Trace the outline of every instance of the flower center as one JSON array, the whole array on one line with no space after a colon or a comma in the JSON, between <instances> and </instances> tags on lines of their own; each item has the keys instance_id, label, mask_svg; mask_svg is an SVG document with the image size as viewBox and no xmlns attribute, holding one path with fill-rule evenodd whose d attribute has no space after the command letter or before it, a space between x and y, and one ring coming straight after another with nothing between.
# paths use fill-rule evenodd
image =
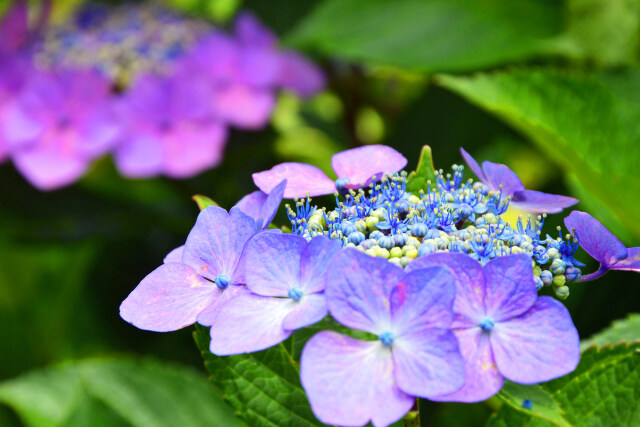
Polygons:
<instances>
[{"instance_id":1,"label":"flower center","mask_svg":"<svg viewBox=\"0 0 640 427\"><path fill-rule=\"evenodd\" d=\"M215 279L215 283L219 289L225 289L229 284L229 278L228 276L224 274L219 274Z\"/></svg>"},{"instance_id":2,"label":"flower center","mask_svg":"<svg viewBox=\"0 0 640 427\"><path fill-rule=\"evenodd\" d=\"M394 337L393 335L390 331L386 331L379 335L379 339L385 346L390 347L394 341Z\"/></svg>"},{"instance_id":3,"label":"flower center","mask_svg":"<svg viewBox=\"0 0 640 427\"><path fill-rule=\"evenodd\" d=\"M288 293L288 297L295 301L299 301L303 295L303 290L298 287L294 287L290 289Z\"/></svg>"},{"instance_id":4,"label":"flower center","mask_svg":"<svg viewBox=\"0 0 640 427\"><path fill-rule=\"evenodd\" d=\"M495 323L493 319L489 317L484 317L480 322L478 325L485 333L490 333L494 327Z\"/></svg>"}]
</instances>

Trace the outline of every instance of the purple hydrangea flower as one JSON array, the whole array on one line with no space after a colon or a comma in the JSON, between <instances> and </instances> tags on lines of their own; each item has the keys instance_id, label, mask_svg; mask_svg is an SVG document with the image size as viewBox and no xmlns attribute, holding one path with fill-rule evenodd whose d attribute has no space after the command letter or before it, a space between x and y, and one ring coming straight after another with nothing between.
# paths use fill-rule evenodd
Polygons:
<instances>
[{"instance_id":1,"label":"purple hydrangea flower","mask_svg":"<svg viewBox=\"0 0 640 427\"><path fill-rule=\"evenodd\" d=\"M33 72L15 100L9 104L2 117L3 122L0 128L17 169L35 186L43 190L51 190L70 184L83 175L93 160L108 151L116 141L121 131L121 126L114 116L110 102L110 83L98 74L82 71L61 71L57 73Z\"/></svg>"},{"instance_id":2,"label":"purple hydrangea flower","mask_svg":"<svg viewBox=\"0 0 640 427\"><path fill-rule=\"evenodd\" d=\"M330 194L338 190L361 188L382 178L383 174L392 174L402 169L407 164L407 159L391 147L380 145L370 145L343 151L332 156L332 167L338 178L336 182L327 176L318 168L311 165L299 163L283 163L275 166L269 170L253 174L254 184L264 192L268 192L283 179L287 179L289 183L284 194L285 198L297 198Z\"/></svg>"},{"instance_id":3,"label":"purple hydrangea flower","mask_svg":"<svg viewBox=\"0 0 640 427\"><path fill-rule=\"evenodd\" d=\"M399 419L414 406L415 396L429 398L456 391L464 383L464 362L459 353L457 340L449 328L453 319L452 307L455 295L454 275L446 268L436 267L405 273L402 268L380 258L375 258L353 249L347 248L335 257L325 279L327 284L326 293L330 314L339 322L350 328L368 332L378 337L377 341L361 341L335 332L325 331L318 333L307 342L301 356L301 380L315 415L325 424L356 426L372 422L374 426L388 425Z\"/></svg>"},{"instance_id":4,"label":"purple hydrangea flower","mask_svg":"<svg viewBox=\"0 0 640 427\"><path fill-rule=\"evenodd\" d=\"M554 213L561 212L563 209L578 203L577 199L570 197L559 195L555 195L526 189L517 175L505 165L484 161L481 168L474 158L463 149L461 147L460 151L465 161L478 178L493 191L501 191L504 197L511 197L510 205L525 211L541 213Z\"/></svg>"},{"instance_id":5,"label":"purple hydrangea flower","mask_svg":"<svg viewBox=\"0 0 640 427\"><path fill-rule=\"evenodd\" d=\"M332 257L341 247L341 243L320 235L308 242L300 236L289 234L261 233L253 238L245 248L247 262L245 270L246 286L249 291L241 294L229 301L219 310L211 329L211 352L218 355L237 354L262 350L277 344L289 337L294 330L305 327L317 322L327 315L327 305L323 292L325 288L324 272L330 265Z\"/></svg>"},{"instance_id":6,"label":"purple hydrangea flower","mask_svg":"<svg viewBox=\"0 0 640 427\"><path fill-rule=\"evenodd\" d=\"M601 264L599 270L589 275L583 276L579 281L586 281L593 280L603 275L609 270L622 270L640 272L640 247L628 248L596 219L587 213L579 211L573 211L564 221L567 228L575 232L579 244L584 250Z\"/></svg>"},{"instance_id":7,"label":"purple hydrangea flower","mask_svg":"<svg viewBox=\"0 0 640 427\"><path fill-rule=\"evenodd\" d=\"M253 192L243 197L235 206L254 219L258 227L262 229L266 229L272 221L283 198L283 196L288 180L284 180L273 188L269 194L259 191Z\"/></svg>"},{"instance_id":8,"label":"purple hydrangea flower","mask_svg":"<svg viewBox=\"0 0 640 427\"><path fill-rule=\"evenodd\" d=\"M189 234L185 245L175 249L166 256L163 264L146 277L142 281L120 305L120 314L123 319L141 329L164 332L180 329L197 321L207 327L212 324L219 309L225 302L244 291L245 278L244 249L247 242L264 228L237 207L233 207L228 213L222 208L211 206L200 212L195 225ZM264 218L272 218L278 206L286 183L282 182L274 191L271 200L264 206L269 206L273 211L264 210Z\"/></svg>"},{"instance_id":9,"label":"purple hydrangea flower","mask_svg":"<svg viewBox=\"0 0 640 427\"><path fill-rule=\"evenodd\" d=\"M530 256L524 254L510 255L493 259L483 266L465 254L453 253L436 253L416 259L407 266L408 271L437 266L448 266L457 276L457 289L454 307L455 317L452 328L459 342L461 351L466 363L466 377L464 386L454 393L433 397L431 400L470 402L485 400L500 391L505 378L516 383L531 384L550 380L572 372L578 364L580 356L579 338L568 311L561 303L548 296L538 297L532 269Z\"/></svg>"},{"instance_id":10,"label":"purple hydrangea flower","mask_svg":"<svg viewBox=\"0 0 640 427\"><path fill-rule=\"evenodd\" d=\"M176 178L190 177L216 165L221 161L227 135L226 126L211 112L209 91L210 83L199 76L184 74L174 74L169 78L146 75L140 78L126 93L121 108L123 122L127 120L127 132L115 152L116 164L123 175L130 177L148 177L162 174Z\"/></svg>"}]
</instances>

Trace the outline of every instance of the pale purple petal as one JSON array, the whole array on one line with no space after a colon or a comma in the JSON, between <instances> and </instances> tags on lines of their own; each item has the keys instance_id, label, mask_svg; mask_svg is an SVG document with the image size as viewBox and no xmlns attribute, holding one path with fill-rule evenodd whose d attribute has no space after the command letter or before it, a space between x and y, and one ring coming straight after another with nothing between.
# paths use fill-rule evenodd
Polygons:
<instances>
[{"instance_id":1,"label":"pale purple petal","mask_svg":"<svg viewBox=\"0 0 640 427\"><path fill-rule=\"evenodd\" d=\"M163 139L164 151L164 170L167 176L177 178L185 178L190 177L218 165L221 161L227 136L226 128L221 122L210 121L206 123L195 123L183 122L174 124L172 131L165 134Z\"/></svg>"},{"instance_id":2,"label":"pale purple petal","mask_svg":"<svg viewBox=\"0 0 640 427\"><path fill-rule=\"evenodd\" d=\"M261 228L266 229L273 220L280 205L288 182L284 180L276 186L268 195L265 202L262 206L260 214L260 220L256 222Z\"/></svg>"},{"instance_id":3,"label":"pale purple petal","mask_svg":"<svg viewBox=\"0 0 640 427\"><path fill-rule=\"evenodd\" d=\"M309 326L321 320L326 316L328 312L326 300L324 294L312 294L310 295L304 295L298 302L294 303L294 308L283 320L282 327L287 330L293 330Z\"/></svg>"},{"instance_id":4,"label":"pale purple petal","mask_svg":"<svg viewBox=\"0 0 640 427\"><path fill-rule=\"evenodd\" d=\"M478 327L453 330L459 342L460 351L465 363L465 381L463 387L454 393L440 396L430 397L431 400L439 401L470 402L477 402L485 400L497 393L502 387L504 379L498 370L494 360L488 335Z\"/></svg>"},{"instance_id":5,"label":"pale purple petal","mask_svg":"<svg viewBox=\"0 0 640 427\"><path fill-rule=\"evenodd\" d=\"M393 374L393 364L390 350L382 345L379 341L369 342L360 341L334 332L320 332L308 341L302 352L300 373L302 385L306 392L313 411L317 418L325 424L347 426L362 426L371 421L374 426L386 426L400 419L410 410L414 403L414 398L404 393L396 386Z\"/></svg>"},{"instance_id":6,"label":"pale purple petal","mask_svg":"<svg viewBox=\"0 0 640 427\"><path fill-rule=\"evenodd\" d=\"M469 167L473 172L479 179L481 181L486 183L487 179L482 169L475 159L467 152L462 148L460 148L461 155Z\"/></svg>"},{"instance_id":7,"label":"pale purple petal","mask_svg":"<svg viewBox=\"0 0 640 427\"><path fill-rule=\"evenodd\" d=\"M481 264L467 255L459 253L446 253L436 253L420 257L407 265L405 271L409 272L424 268L440 265L445 266L452 270L457 277L456 284L456 296L454 306L454 312L458 314L455 319L452 327L456 327L476 325L482 318L485 314L484 304L485 292L485 279Z\"/></svg>"},{"instance_id":8,"label":"pale purple petal","mask_svg":"<svg viewBox=\"0 0 640 427\"><path fill-rule=\"evenodd\" d=\"M239 74L235 77L242 82L254 87L261 87L268 88L277 82L280 64L279 63L279 56L278 52L272 49L256 48L252 46L242 50L239 60Z\"/></svg>"},{"instance_id":9,"label":"pale purple petal","mask_svg":"<svg viewBox=\"0 0 640 427\"><path fill-rule=\"evenodd\" d=\"M614 265L621 260L626 259L628 255L626 246L597 220L587 213L579 211L573 211L569 216L565 218L564 223L569 230L575 229L579 244L586 252L599 262L606 267Z\"/></svg>"},{"instance_id":10,"label":"pale purple petal","mask_svg":"<svg viewBox=\"0 0 640 427\"><path fill-rule=\"evenodd\" d=\"M527 311L535 302L537 298L537 289L533 277L531 257L525 254L515 254L496 258L488 262L484 267L486 286L485 307L486 315L497 322L517 316Z\"/></svg>"},{"instance_id":11,"label":"pale purple petal","mask_svg":"<svg viewBox=\"0 0 640 427\"><path fill-rule=\"evenodd\" d=\"M398 387L407 394L427 398L454 392L463 385L465 377L465 363L459 352L457 340L453 332L447 329L433 328L435 329L423 328L402 336L394 340L393 347L394 374Z\"/></svg>"},{"instance_id":12,"label":"pale purple petal","mask_svg":"<svg viewBox=\"0 0 640 427\"><path fill-rule=\"evenodd\" d=\"M282 324L283 320L296 307L296 302L288 298L274 298L261 296L249 293L245 293L235 297L224 304L220 309L211 327L211 338L210 349L212 353L220 356L253 352L263 350L273 346L283 341L290 336L292 331L283 329Z\"/></svg>"},{"instance_id":13,"label":"pale purple petal","mask_svg":"<svg viewBox=\"0 0 640 427\"><path fill-rule=\"evenodd\" d=\"M214 301L218 293L216 286L200 277L195 270L183 264L175 263L169 263L160 266L146 277L142 281L123 302L120 307L120 316L126 321L141 329L162 332L173 331L195 323L198 314Z\"/></svg>"},{"instance_id":14,"label":"pale purple petal","mask_svg":"<svg viewBox=\"0 0 640 427\"><path fill-rule=\"evenodd\" d=\"M391 325L390 300L392 289L402 280L404 273L402 268L391 263L384 258L372 257L355 249L347 248L334 257L332 266L327 271L325 292L330 313L337 321L350 328L368 331L377 335L388 330Z\"/></svg>"},{"instance_id":15,"label":"pale purple petal","mask_svg":"<svg viewBox=\"0 0 640 427\"><path fill-rule=\"evenodd\" d=\"M628 248L628 255L626 259L618 261L611 267L612 269L619 270L631 271L640 272L640 247Z\"/></svg>"},{"instance_id":16,"label":"pale purple petal","mask_svg":"<svg viewBox=\"0 0 640 427\"><path fill-rule=\"evenodd\" d=\"M283 197L287 199L298 198L302 198L308 195L311 197L329 194L336 192L335 183L318 168L311 165L299 163L281 163L269 170L256 173L252 175L254 183L261 190L266 193L270 193L283 179L287 179L287 185Z\"/></svg>"},{"instance_id":17,"label":"pale purple petal","mask_svg":"<svg viewBox=\"0 0 640 427\"><path fill-rule=\"evenodd\" d=\"M267 194L262 191L258 190L251 193L245 196L239 201L235 205L247 215L251 217L258 223L260 222L262 208L267 198Z\"/></svg>"},{"instance_id":18,"label":"pale purple petal","mask_svg":"<svg viewBox=\"0 0 640 427\"><path fill-rule=\"evenodd\" d=\"M275 48L277 43L276 36L266 27L250 12L242 12L236 19L234 27L235 33L240 42L248 46L252 46L264 48Z\"/></svg>"},{"instance_id":19,"label":"pale purple petal","mask_svg":"<svg viewBox=\"0 0 640 427\"><path fill-rule=\"evenodd\" d=\"M302 96L310 96L322 90L326 84L326 80L321 70L316 66L304 57L294 52L283 52L280 57L280 67L278 79L280 84L285 88L293 90Z\"/></svg>"},{"instance_id":20,"label":"pale purple petal","mask_svg":"<svg viewBox=\"0 0 640 427\"><path fill-rule=\"evenodd\" d=\"M525 190L525 188L518 176L509 168L505 165L486 161L484 161L482 165L486 179L486 183L490 189L497 191L501 190L504 197L512 195L517 191Z\"/></svg>"},{"instance_id":21,"label":"pale purple petal","mask_svg":"<svg viewBox=\"0 0 640 427\"><path fill-rule=\"evenodd\" d=\"M393 288L390 303L393 333L399 337L406 333L410 333L427 328L449 328L453 319L453 305L456 292L454 275L447 267L437 266L411 271Z\"/></svg>"},{"instance_id":22,"label":"pale purple petal","mask_svg":"<svg viewBox=\"0 0 640 427\"><path fill-rule=\"evenodd\" d=\"M243 84L230 84L224 88L218 89L212 97L213 110L217 117L233 126L246 129L259 129L265 126L269 120L275 104L275 96L270 90L254 88Z\"/></svg>"},{"instance_id":23,"label":"pale purple petal","mask_svg":"<svg viewBox=\"0 0 640 427\"><path fill-rule=\"evenodd\" d=\"M245 257L251 261L246 264L245 271L246 285L254 293L265 296L272 296L287 297L290 289L300 285L300 257L307 243L306 239L300 236L292 234L261 233L252 239L246 246Z\"/></svg>"},{"instance_id":24,"label":"pale purple petal","mask_svg":"<svg viewBox=\"0 0 640 427\"><path fill-rule=\"evenodd\" d=\"M197 317L197 322L204 326L209 326L213 325L220 310L227 302L241 295L250 294L250 291L244 286L231 285L220 291L216 286L217 295L213 302L206 307Z\"/></svg>"},{"instance_id":25,"label":"pale purple petal","mask_svg":"<svg viewBox=\"0 0 640 427\"><path fill-rule=\"evenodd\" d=\"M182 259L182 255L184 250L184 245L183 245L174 249L167 254L163 261L164 264L171 263L181 263Z\"/></svg>"},{"instance_id":26,"label":"pale purple petal","mask_svg":"<svg viewBox=\"0 0 640 427\"><path fill-rule=\"evenodd\" d=\"M325 274L327 269L331 264L334 256L342 247L341 242L337 240L332 240L325 236L315 236L305 247L301 256L300 279L300 288L307 293L314 293L323 291L326 287Z\"/></svg>"},{"instance_id":27,"label":"pale purple petal","mask_svg":"<svg viewBox=\"0 0 640 427\"><path fill-rule=\"evenodd\" d=\"M232 208L229 214L223 209L215 206L210 206L200 212L195 225L189 234L187 238L183 255L183 262L189 265L206 278L213 280L220 274L227 275L232 285L242 283L244 279L244 272L236 271L246 242L258 231L253 220L236 208Z\"/></svg>"},{"instance_id":28,"label":"pale purple petal","mask_svg":"<svg viewBox=\"0 0 640 427\"><path fill-rule=\"evenodd\" d=\"M4 109L0 131L3 133L3 136L9 146L16 148L20 146L33 141L41 135L45 129L45 125L36 117L29 113L16 102L14 103L10 102Z\"/></svg>"},{"instance_id":29,"label":"pale purple petal","mask_svg":"<svg viewBox=\"0 0 640 427\"><path fill-rule=\"evenodd\" d=\"M569 196L556 195L530 190L523 190L514 192L510 205L525 211L539 213L557 213L562 211L563 209L576 204L578 200Z\"/></svg>"},{"instance_id":30,"label":"pale purple petal","mask_svg":"<svg viewBox=\"0 0 640 427\"><path fill-rule=\"evenodd\" d=\"M567 374L573 371L578 364L580 356L579 336L568 311L561 303L550 297L543 296L539 298L531 309L522 315L504 322L496 323L490 335L491 344L495 360L499 370L507 379L518 383L529 384L547 381Z\"/></svg>"},{"instance_id":31,"label":"pale purple petal","mask_svg":"<svg viewBox=\"0 0 640 427\"><path fill-rule=\"evenodd\" d=\"M161 139L158 135L150 134L133 135L125 141L116 149L114 159L117 167L121 174L126 177L135 178L142 178L154 176L160 174L163 168L164 152Z\"/></svg>"},{"instance_id":32,"label":"pale purple petal","mask_svg":"<svg viewBox=\"0 0 640 427\"><path fill-rule=\"evenodd\" d=\"M407 163L407 159L401 154L392 148L387 146L379 145L369 145L348 150L335 154L332 158L332 166L334 170L339 178L347 178L352 185L365 184L376 173L391 174L400 171Z\"/></svg>"}]
</instances>

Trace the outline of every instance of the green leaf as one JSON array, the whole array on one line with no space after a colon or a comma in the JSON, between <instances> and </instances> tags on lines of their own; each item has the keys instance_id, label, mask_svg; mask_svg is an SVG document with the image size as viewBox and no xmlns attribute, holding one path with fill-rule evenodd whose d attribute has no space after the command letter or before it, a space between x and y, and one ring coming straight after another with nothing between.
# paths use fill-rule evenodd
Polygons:
<instances>
[{"instance_id":1,"label":"green leaf","mask_svg":"<svg viewBox=\"0 0 640 427\"><path fill-rule=\"evenodd\" d=\"M640 340L640 314L634 313L628 315L626 319L622 319L614 321L611 326L603 331L596 334L585 340L581 340L581 348L584 350L593 345L600 346L608 344L617 344L623 341L631 342Z\"/></svg>"},{"instance_id":2,"label":"green leaf","mask_svg":"<svg viewBox=\"0 0 640 427\"><path fill-rule=\"evenodd\" d=\"M583 352L579 366L571 374L543 384L529 386L509 384L498 395L506 404L490 419L489 426L585 426L622 426L640 425L640 343L628 344L624 343L616 346L592 347ZM530 411L522 407L522 402L526 399L532 400L533 406Z\"/></svg>"},{"instance_id":3,"label":"green leaf","mask_svg":"<svg viewBox=\"0 0 640 427\"><path fill-rule=\"evenodd\" d=\"M209 353L209 329L196 325L194 336L197 346L201 351L213 383L222 389L226 400L234 407L242 418L251 426L312 426L323 425L314 416L299 379L299 356L305 342L316 329L306 328L293 334L288 340L265 351L247 354L221 357Z\"/></svg>"},{"instance_id":4,"label":"green leaf","mask_svg":"<svg viewBox=\"0 0 640 427\"><path fill-rule=\"evenodd\" d=\"M379 65L392 65L422 71L459 71L475 69L533 57L546 50L544 39L559 33L562 29L562 4L558 2L519 0L431 0L427 1L411 0L404 1L384 0L330 0L322 3L290 35L288 42L297 46L315 49L327 55Z\"/></svg>"},{"instance_id":5,"label":"green leaf","mask_svg":"<svg viewBox=\"0 0 640 427\"><path fill-rule=\"evenodd\" d=\"M420 158L416 170L410 173L407 179L407 191L414 193L418 193L422 188L426 193L428 186L428 180L435 185L435 169L433 164L433 160L431 148L429 145L424 145L420 154Z\"/></svg>"},{"instance_id":6,"label":"green leaf","mask_svg":"<svg viewBox=\"0 0 640 427\"><path fill-rule=\"evenodd\" d=\"M0 384L0 401L12 407L28 426L58 426L81 425L91 426L110 425L126 425L143 427L156 426L209 426L213 425L236 426L244 425L234 415L232 409L222 401L220 391L190 369L151 360L132 361L121 359L90 359L82 361L66 363L59 366L29 373L23 376Z\"/></svg>"},{"instance_id":7,"label":"green leaf","mask_svg":"<svg viewBox=\"0 0 640 427\"><path fill-rule=\"evenodd\" d=\"M219 206L217 203L210 198L206 196L198 194L192 196L192 198L196 203L201 211L210 206Z\"/></svg>"},{"instance_id":8,"label":"green leaf","mask_svg":"<svg viewBox=\"0 0 640 427\"><path fill-rule=\"evenodd\" d=\"M574 174L582 187L590 192L593 197L611 210L620 221L636 238L640 237L640 204L629 202L629 194L640 194L640 170L637 166L637 160L640 156L640 129L637 125L640 120L640 103L630 101L620 88L631 88L635 83L640 84L640 72L604 75L549 69L519 70L478 75L471 77L440 76L437 80L439 84L457 93L502 119L527 136L558 165L568 172Z\"/></svg>"}]
</instances>

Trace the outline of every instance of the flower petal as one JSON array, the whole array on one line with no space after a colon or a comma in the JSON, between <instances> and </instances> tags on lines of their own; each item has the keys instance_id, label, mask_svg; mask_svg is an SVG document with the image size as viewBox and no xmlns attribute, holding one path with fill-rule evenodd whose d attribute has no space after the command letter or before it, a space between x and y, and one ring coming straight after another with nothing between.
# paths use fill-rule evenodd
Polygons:
<instances>
[{"instance_id":1,"label":"flower petal","mask_svg":"<svg viewBox=\"0 0 640 427\"><path fill-rule=\"evenodd\" d=\"M243 293L225 303L220 309L211 327L211 338L210 349L212 353L220 356L253 352L263 350L273 346L283 341L290 336L292 331L283 329L282 325L283 319L295 308L296 303L288 298L274 298L261 296L250 293Z\"/></svg>"},{"instance_id":2,"label":"flower petal","mask_svg":"<svg viewBox=\"0 0 640 427\"><path fill-rule=\"evenodd\" d=\"M485 292L485 277L481 264L466 254L456 253L446 253L442 252L423 256L409 263L405 271L409 272L424 268L440 265L448 267L457 276L456 285L456 295L454 305L454 312L463 316L456 316L452 327L464 327L475 326L482 318L485 314L484 304Z\"/></svg>"},{"instance_id":3,"label":"flower petal","mask_svg":"<svg viewBox=\"0 0 640 427\"><path fill-rule=\"evenodd\" d=\"M462 148L460 148L461 155L469 167L473 172L479 179L481 181L486 183L487 179L482 169L475 159L467 152Z\"/></svg>"},{"instance_id":4,"label":"flower petal","mask_svg":"<svg viewBox=\"0 0 640 427\"><path fill-rule=\"evenodd\" d=\"M258 225L260 220L260 216L262 208L267 198L267 194L259 190L253 192L246 195L235 204L235 207L238 207L242 212L251 217L255 220Z\"/></svg>"},{"instance_id":5,"label":"flower petal","mask_svg":"<svg viewBox=\"0 0 640 427\"><path fill-rule=\"evenodd\" d=\"M530 212L543 213L557 213L562 211L563 209L576 204L578 200L574 198L560 195L556 195L530 190L523 190L514 192L510 205L522 210Z\"/></svg>"},{"instance_id":6,"label":"flower petal","mask_svg":"<svg viewBox=\"0 0 640 427\"><path fill-rule=\"evenodd\" d=\"M121 174L127 177L134 178L141 178L154 176L162 173L164 154L161 140L157 135L140 133L136 134L134 133L131 138L123 142L116 150L114 158L117 167Z\"/></svg>"},{"instance_id":7,"label":"flower petal","mask_svg":"<svg viewBox=\"0 0 640 427\"><path fill-rule=\"evenodd\" d=\"M439 401L470 402L477 402L485 400L497 393L502 387L504 379L498 370L493 357L489 337L478 327L453 330L458 340L461 354L465 362L465 379L463 387L454 393L429 398L432 400Z\"/></svg>"},{"instance_id":8,"label":"flower petal","mask_svg":"<svg viewBox=\"0 0 640 427\"><path fill-rule=\"evenodd\" d=\"M518 176L509 168L506 165L494 163L485 160L482 165L486 179L486 183L492 190L496 191L501 190L504 197L512 195L517 191L525 190L525 188Z\"/></svg>"},{"instance_id":9,"label":"flower petal","mask_svg":"<svg viewBox=\"0 0 640 427\"><path fill-rule=\"evenodd\" d=\"M275 48L277 44L277 40L275 35L257 19L255 15L249 12L242 12L237 17L234 24L234 31L238 39L244 44L248 46L252 46L264 48Z\"/></svg>"},{"instance_id":10,"label":"flower petal","mask_svg":"<svg viewBox=\"0 0 640 427\"><path fill-rule=\"evenodd\" d=\"M164 148L164 171L167 176L175 178L187 178L218 165L222 159L223 151L227 136L227 130L221 122L211 121L206 123L199 123L179 122L174 124L172 131L165 134L163 142Z\"/></svg>"},{"instance_id":11,"label":"flower petal","mask_svg":"<svg viewBox=\"0 0 640 427\"><path fill-rule=\"evenodd\" d=\"M379 342L364 342L333 332L320 332L310 339L305 346L302 353L300 374L302 383L314 413L324 424L348 426L361 426L371 421L374 426L386 426L400 419L414 405L414 399L400 390L395 384L391 352Z\"/></svg>"},{"instance_id":12,"label":"flower petal","mask_svg":"<svg viewBox=\"0 0 640 427\"><path fill-rule=\"evenodd\" d=\"M182 259L182 255L184 250L184 245L183 245L174 249L168 253L165 257L163 261L164 264L171 263L181 263Z\"/></svg>"},{"instance_id":13,"label":"flower petal","mask_svg":"<svg viewBox=\"0 0 640 427\"><path fill-rule=\"evenodd\" d=\"M531 309L522 315L504 322L497 323L490 335L491 344L495 360L499 370L507 379L518 383L529 384L547 381L567 374L573 371L578 364L580 356L579 336L568 311L561 303L550 297L543 296L539 298Z\"/></svg>"},{"instance_id":14,"label":"flower petal","mask_svg":"<svg viewBox=\"0 0 640 427\"><path fill-rule=\"evenodd\" d=\"M183 254L183 262L189 265L205 277L213 281L220 273L228 276L231 285L244 282L244 272L237 269L246 242L258 231L254 221L237 208L232 208L229 214L223 209L215 206L209 206L199 214L195 225L187 237Z\"/></svg>"},{"instance_id":15,"label":"flower petal","mask_svg":"<svg viewBox=\"0 0 640 427\"><path fill-rule=\"evenodd\" d=\"M272 111L275 104L275 99L274 95L270 90L264 89L253 88L247 85L234 83L217 90L213 98L213 110L216 116L234 126L246 129L259 129L265 126L269 120Z\"/></svg>"},{"instance_id":16,"label":"flower petal","mask_svg":"<svg viewBox=\"0 0 640 427\"><path fill-rule=\"evenodd\" d=\"M307 243L303 237L292 234L262 233L253 238L246 246L246 258L252 261L245 265L246 286L254 293L265 296L272 296L287 297L289 290L300 285L300 257Z\"/></svg>"},{"instance_id":17,"label":"flower petal","mask_svg":"<svg viewBox=\"0 0 640 427\"><path fill-rule=\"evenodd\" d=\"M612 267L612 269L619 270L631 271L640 272L640 247L628 248L628 255L626 259L616 262Z\"/></svg>"},{"instance_id":18,"label":"flower petal","mask_svg":"<svg viewBox=\"0 0 640 427\"><path fill-rule=\"evenodd\" d=\"M598 221L588 213L577 211L573 211L564 221L567 228L571 230L574 229L581 247L590 255L599 262L606 267L614 266L618 261L628 258L627 249L623 243Z\"/></svg>"},{"instance_id":19,"label":"flower petal","mask_svg":"<svg viewBox=\"0 0 640 427\"><path fill-rule=\"evenodd\" d=\"M487 263L484 268L486 284L485 309L485 314L497 322L515 317L527 311L535 302L537 298L537 289L533 277L531 257L525 254L518 254L495 258Z\"/></svg>"},{"instance_id":20,"label":"flower petal","mask_svg":"<svg viewBox=\"0 0 640 427\"><path fill-rule=\"evenodd\" d=\"M214 301L203 310L197 317L197 323L198 323L204 326L212 326L214 323L221 308L229 301L240 295L251 292L244 286L231 285L222 290L218 290L218 294Z\"/></svg>"},{"instance_id":21,"label":"flower petal","mask_svg":"<svg viewBox=\"0 0 640 427\"><path fill-rule=\"evenodd\" d=\"M334 257L333 264L327 273L326 280L327 286L325 290L330 313L337 321L350 328L367 331L377 335L391 328L390 298L393 287L402 280L404 273L402 268L389 262L385 258L372 257L355 249L347 248Z\"/></svg>"},{"instance_id":22,"label":"flower petal","mask_svg":"<svg viewBox=\"0 0 640 427\"><path fill-rule=\"evenodd\" d=\"M260 214L260 219L256 221L258 226L263 229L266 229L270 225L274 218L283 198L284 192L288 182L284 180L274 187L268 195L265 202L262 206Z\"/></svg>"},{"instance_id":23,"label":"flower petal","mask_svg":"<svg viewBox=\"0 0 640 427\"><path fill-rule=\"evenodd\" d=\"M300 269L301 273L300 280L300 287L307 293L314 293L323 291L326 286L326 269L330 266L334 256L342 247L340 241L330 239L325 236L315 236L307 245L302 252Z\"/></svg>"},{"instance_id":24,"label":"flower petal","mask_svg":"<svg viewBox=\"0 0 640 427\"><path fill-rule=\"evenodd\" d=\"M197 272L187 265L176 263L169 263L162 265L145 277L123 302L120 307L120 316L126 321L141 329L162 332L173 331L195 323L197 315L213 302L217 296L218 290L215 285L203 279Z\"/></svg>"},{"instance_id":25,"label":"flower petal","mask_svg":"<svg viewBox=\"0 0 640 427\"><path fill-rule=\"evenodd\" d=\"M376 173L391 174L400 171L407 163L407 159L401 154L392 148L387 146L379 145L369 145L348 150L335 154L332 158L332 166L339 178L348 178L353 185L364 184ZM382 176L377 176L378 181Z\"/></svg>"},{"instance_id":26,"label":"flower petal","mask_svg":"<svg viewBox=\"0 0 640 427\"><path fill-rule=\"evenodd\" d=\"M328 314L327 303L324 294L316 294L304 295L295 305L295 307L285 318L282 324L283 328L287 330L293 330L309 326L323 319Z\"/></svg>"},{"instance_id":27,"label":"flower petal","mask_svg":"<svg viewBox=\"0 0 640 427\"><path fill-rule=\"evenodd\" d=\"M314 166L300 163L283 163L275 166L269 170L256 173L252 175L255 185L261 190L266 193L270 193L283 179L287 179L287 184L284 194L284 198L290 199L295 198L302 198L308 195L312 197L322 195L331 194L336 191L335 183L318 168Z\"/></svg>"},{"instance_id":28,"label":"flower petal","mask_svg":"<svg viewBox=\"0 0 640 427\"><path fill-rule=\"evenodd\" d=\"M293 90L302 96L310 96L322 90L326 84L326 80L321 70L304 57L294 52L283 52L280 57L280 67L278 79L280 84L285 88Z\"/></svg>"}]
</instances>

